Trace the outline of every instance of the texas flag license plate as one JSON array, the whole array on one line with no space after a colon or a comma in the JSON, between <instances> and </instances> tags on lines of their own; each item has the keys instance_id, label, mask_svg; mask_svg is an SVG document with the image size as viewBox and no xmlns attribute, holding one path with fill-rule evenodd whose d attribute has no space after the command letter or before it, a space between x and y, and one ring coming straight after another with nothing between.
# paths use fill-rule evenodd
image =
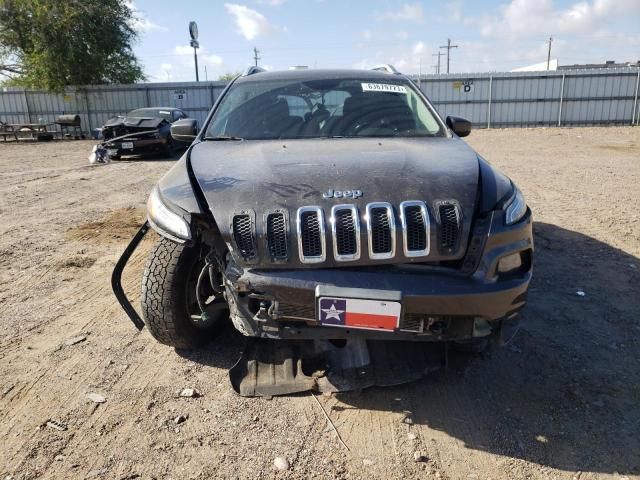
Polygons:
<instances>
[{"instance_id":1,"label":"texas flag license plate","mask_svg":"<svg viewBox=\"0 0 640 480\"><path fill-rule=\"evenodd\" d=\"M392 331L398 327L401 310L401 302L333 297L318 297L318 319L320 324L327 326Z\"/></svg>"}]
</instances>

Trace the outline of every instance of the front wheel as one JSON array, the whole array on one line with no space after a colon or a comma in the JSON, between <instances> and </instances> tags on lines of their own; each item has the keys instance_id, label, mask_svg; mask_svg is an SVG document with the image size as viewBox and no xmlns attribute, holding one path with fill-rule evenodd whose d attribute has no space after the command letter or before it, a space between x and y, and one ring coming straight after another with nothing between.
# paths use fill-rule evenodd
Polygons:
<instances>
[{"instance_id":1,"label":"front wheel","mask_svg":"<svg viewBox=\"0 0 640 480\"><path fill-rule=\"evenodd\" d=\"M149 255L144 271L142 283L142 312L145 323L153 337L161 343L178 348L189 348L197 346L212 338L222 322L229 315L222 294L215 295L209 282L198 281L205 266L205 259L201 248L187 246L162 237L155 244ZM196 291L199 287L201 303L203 298L208 299L206 306L207 315L203 315L198 303Z\"/></svg>"}]
</instances>

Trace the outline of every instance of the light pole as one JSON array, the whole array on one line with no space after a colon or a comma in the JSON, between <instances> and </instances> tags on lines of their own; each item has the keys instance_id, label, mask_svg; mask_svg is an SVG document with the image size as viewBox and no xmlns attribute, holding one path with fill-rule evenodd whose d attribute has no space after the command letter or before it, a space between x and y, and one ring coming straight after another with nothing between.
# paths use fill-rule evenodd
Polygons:
<instances>
[{"instance_id":1,"label":"light pole","mask_svg":"<svg viewBox=\"0 0 640 480\"><path fill-rule=\"evenodd\" d=\"M194 60L195 68L196 82L199 82L199 75L197 55L197 49L199 48L198 35L198 29L197 25L195 21L191 21L189 24L189 31L191 39L190 44L192 48L193 46L194 52Z\"/></svg>"}]
</instances>

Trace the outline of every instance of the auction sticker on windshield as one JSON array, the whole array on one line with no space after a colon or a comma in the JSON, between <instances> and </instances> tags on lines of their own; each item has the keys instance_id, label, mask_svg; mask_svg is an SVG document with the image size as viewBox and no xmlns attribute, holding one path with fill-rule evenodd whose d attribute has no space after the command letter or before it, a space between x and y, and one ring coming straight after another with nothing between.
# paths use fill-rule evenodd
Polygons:
<instances>
[{"instance_id":1,"label":"auction sticker on windshield","mask_svg":"<svg viewBox=\"0 0 640 480\"><path fill-rule=\"evenodd\" d=\"M362 89L364 91L375 91L392 93L396 93L407 94L407 90L404 86L391 84L367 83L361 83Z\"/></svg>"}]
</instances>

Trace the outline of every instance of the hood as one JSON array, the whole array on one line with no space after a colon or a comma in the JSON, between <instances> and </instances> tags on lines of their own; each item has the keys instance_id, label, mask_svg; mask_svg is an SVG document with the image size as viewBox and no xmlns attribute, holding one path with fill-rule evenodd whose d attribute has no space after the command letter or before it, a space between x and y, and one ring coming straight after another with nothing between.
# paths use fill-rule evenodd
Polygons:
<instances>
[{"instance_id":1,"label":"hood","mask_svg":"<svg viewBox=\"0 0 640 480\"><path fill-rule=\"evenodd\" d=\"M346 203L353 204L363 213L367 204L373 202L389 202L396 208L404 200L424 200L430 210L433 222L433 212L438 201L456 200L462 212L462 240L453 257L462 258L464 252L476 201L479 168L477 154L458 138L439 138L405 139L368 138L364 139L312 139L269 141L204 141L194 145L191 151L191 167L226 241L230 239L229 225L232 216L244 210L254 210L256 222L261 222L266 213L279 209L287 211L290 219L295 219L296 211L300 206L321 206L327 215L333 205ZM323 193L329 191L362 191L360 198L324 198ZM452 259L452 255L441 255L433 249L433 259Z\"/></svg>"},{"instance_id":2,"label":"hood","mask_svg":"<svg viewBox=\"0 0 640 480\"><path fill-rule=\"evenodd\" d=\"M166 120L160 117L115 117L107 120L103 128L110 128L122 126L127 128L156 129Z\"/></svg>"}]
</instances>

